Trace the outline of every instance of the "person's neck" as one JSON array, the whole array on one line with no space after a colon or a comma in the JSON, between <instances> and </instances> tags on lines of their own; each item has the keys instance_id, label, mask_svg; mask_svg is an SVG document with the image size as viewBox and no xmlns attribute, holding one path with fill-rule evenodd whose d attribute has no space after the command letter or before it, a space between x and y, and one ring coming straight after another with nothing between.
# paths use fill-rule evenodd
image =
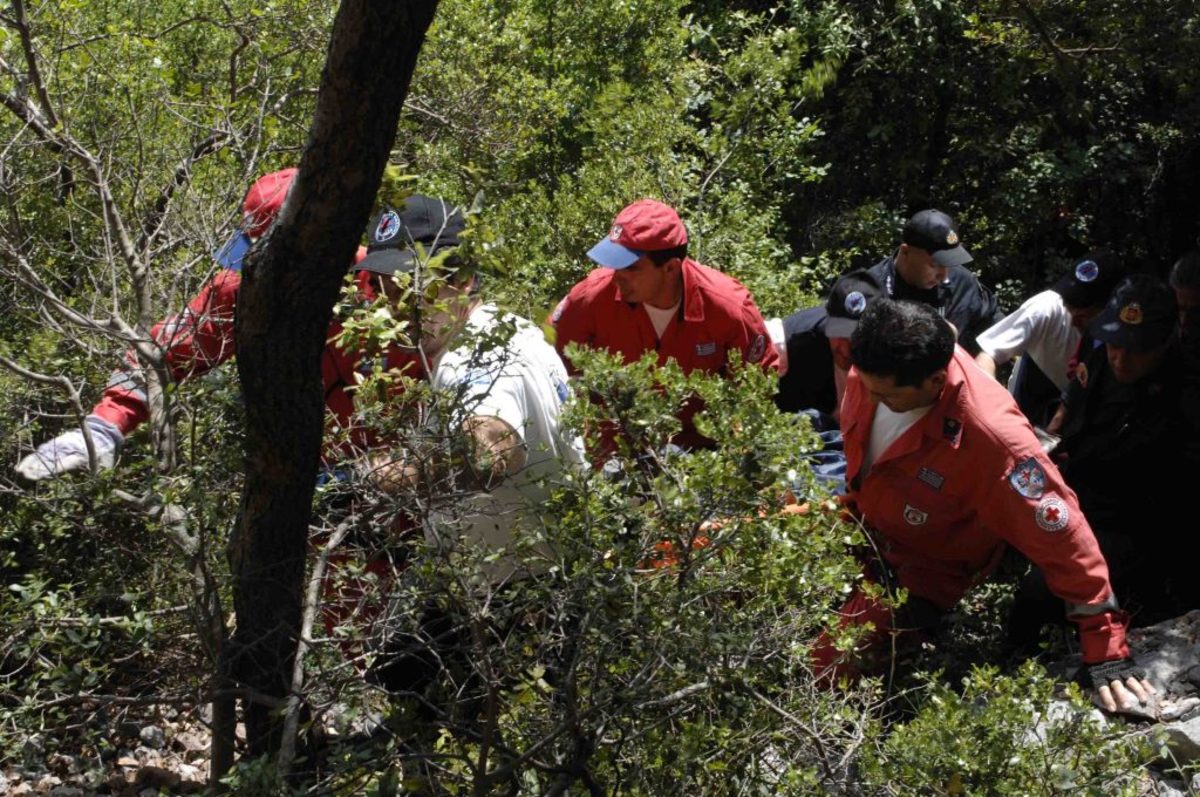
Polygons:
<instances>
[{"instance_id":1,"label":"person's neck","mask_svg":"<svg viewBox=\"0 0 1200 797\"><path fill-rule=\"evenodd\" d=\"M681 301L683 290L682 274L679 274L677 279L666 289L652 299L648 299L644 303L657 309L664 310L671 309L677 306Z\"/></svg>"}]
</instances>

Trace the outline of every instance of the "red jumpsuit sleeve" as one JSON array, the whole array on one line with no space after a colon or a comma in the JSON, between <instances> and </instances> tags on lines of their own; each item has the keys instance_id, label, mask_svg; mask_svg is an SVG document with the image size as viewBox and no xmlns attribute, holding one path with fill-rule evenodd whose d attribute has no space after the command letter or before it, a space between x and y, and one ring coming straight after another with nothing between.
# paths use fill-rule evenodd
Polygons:
<instances>
[{"instance_id":1,"label":"red jumpsuit sleeve","mask_svg":"<svg viewBox=\"0 0 1200 797\"><path fill-rule=\"evenodd\" d=\"M585 345L593 345L595 340L595 327L593 314L590 307L591 301L585 292L582 283L574 288L559 303L551 313L548 320L555 331L555 347L567 368L569 373L574 374L578 372L563 351L570 342Z\"/></svg>"},{"instance_id":2,"label":"red jumpsuit sleeve","mask_svg":"<svg viewBox=\"0 0 1200 797\"><path fill-rule=\"evenodd\" d=\"M988 530L1010 543L1041 569L1052 593L1066 602L1068 615L1079 626L1083 661L1088 664L1128 657L1129 653L1125 638L1127 616L1119 608L1110 585L1107 564L1074 493L1067 487L1058 470L1042 452L1015 457L994 479L983 480L987 494L982 497L979 514Z\"/></svg>"},{"instance_id":3,"label":"red jumpsuit sleeve","mask_svg":"<svg viewBox=\"0 0 1200 797\"><path fill-rule=\"evenodd\" d=\"M730 344L730 348L736 348L741 352L743 363L758 363L763 369L772 372L777 372L780 365L780 358L773 345L764 320L750 294L747 291L740 307L738 322L734 327L734 337Z\"/></svg>"},{"instance_id":4,"label":"red jumpsuit sleeve","mask_svg":"<svg viewBox=\"0 0 1200 797\"><path fill-rule=\"evenodd\" d=\"M234 323L237 295L240 284L240 273L221 269L188 304L182 312L158 322L151 330L151 338L164 349L164 354L172 379L178 381L204 373L232 357L235 351L235 332ZM131 350L125 353L125 366L113 373L99 403L93 408L92 413L116 425L123 434L128 434L147 418L145 384L135 352Z\"/></svg>"}]
</instances>

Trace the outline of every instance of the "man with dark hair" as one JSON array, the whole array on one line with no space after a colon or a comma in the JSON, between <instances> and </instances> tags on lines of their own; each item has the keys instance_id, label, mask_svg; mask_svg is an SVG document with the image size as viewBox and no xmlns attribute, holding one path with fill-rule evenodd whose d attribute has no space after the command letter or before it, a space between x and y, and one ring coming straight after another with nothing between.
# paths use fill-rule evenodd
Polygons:
<instances>
[{"instance_id":1,"label":"man with dark hair","mask_svg":"<svg viewBox=\"0 0 1200 797\"><path fill-rule=\"evenodd\" d=\"M974 260L962 244L957 226L952 218L939 210L927 209L914 214L904 226L901 242L895 253L870 268L853 271L840 277L830 293L837 293L843 280L871 278L888 298L922 303L933 307L953 325L960 344L972 354L977 353L976 336L1001 318L995 298L965 266ZM829 335L835 364L835 379L839 401L844 389L845 379L851 365L848 336Z\"/></svg>"},{"instance_id":2,"label":"man with dark hair","mask_svg":"<svg viewBox=\"0 0 1200 797\"><path fill-rule=\"evenodd\" d=\"M1080 359L1086 357L1091 347L1084 339L1089 323L1104 307L1112 291L1128 272L1124 263L1111 252L1095 250L1078 262L1050 288L1031 297L1016 310L978 336L976 362L985 372L995 376L997 367L1020 355L1021 359L1008 383L1008 388L1027 417L1038 426L1047 426Z\"/></svg>"},{"instance_id":3,"label":"man with dark hair","mask_svg":"<svg viewBox=\"0 0 1200 797\"><path fill-rule=\"evenodd\" d=\"M556 331L556 347L561 355L568 343L577 343L619 354L629 363L655 351L661 364L674 359L686 374L696 370L722 375L726 370L730 352L738 350L744 363L777 370L777 354L770 342L764 321L748 290L735 279L688 258L688 233L675 210L657 200L642 199L626 207L616 217L607 236L588 251L588 257L600 266L572 288L551 314L550 321ZM683 429L674 442L686 448L708 444L689 421L697 409L694 401L680 411Z\"/></svg>"},{"instance_id":4,"label":"man with dark hair","mask_svg":"<svg viewBox=\"0 0 1200 797\"><path fill-rule=\"evenodd\" d=\"M1185 337L1193 337L1200 334L1200 248L1189 251L1172 266L1169 279L1170 285L1174 292L1179 316L1180 333Z\"/></svg>"},{"instance_id":5,"label":"man with dark hair","mask_svg":"<svg viewBox=\"0 0 1200 797\"><path fill-rule=\"evenodd\" d=\"M1152 691L1133 667L1125 640L1125 622L1109 584L1107 566L1083 513L1008 393L976 367L967 353L955 345L953 331L937 311L927 305L878 299L866 309L850 340L853 363L842 408L842 424L848 467L848 506L875 536L880 552L882 586L907 589L910 599L897 616L860 589L843 608L846 623L874 623L862 653L877 651L893 633L909 630L932 632L941 616L993 568L1009 543L1041 566L1054 593L1067 603L1069 615L1079 625L1084 663L1105 709L1128 708ZM853 673L856 667L823 638L814 653L818 665L831 672Z\"/></svg>"}]
</instances>

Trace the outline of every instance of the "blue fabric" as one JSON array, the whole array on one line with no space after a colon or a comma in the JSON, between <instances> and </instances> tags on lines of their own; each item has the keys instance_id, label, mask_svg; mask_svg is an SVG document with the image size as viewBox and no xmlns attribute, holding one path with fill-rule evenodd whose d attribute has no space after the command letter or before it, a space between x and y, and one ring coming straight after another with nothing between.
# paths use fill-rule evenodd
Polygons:
<instances>
[{"instance_id":1,"label":"blue fabric","mask_svg":"<svg viewBox=\"0 0 1200 797\"><path fill-rule=\"evenodd\" d=\"M821 450L801 454L801 460L809 466L817 483L834 495L844 495L846 488L846 462L840 428L831 416L816 409L801 410L799 414L809 418L813 429L818 435L821 441ZM803 484L796 484L793 489L797 499L802 501L812 497L803 488Z\"/></svg>"},{"instance_id":2,"label":"blue fabric","mask_svg":"<svg viewBox=\"0 0 1200 797\"><path fill-rule=\"evenodd\" d=\"M244 257L250 249L253 242L247 234L239 230L223 245L213 255L215 261L224 268L233 271L240 271Z\"/></svg>"}]
</instances>

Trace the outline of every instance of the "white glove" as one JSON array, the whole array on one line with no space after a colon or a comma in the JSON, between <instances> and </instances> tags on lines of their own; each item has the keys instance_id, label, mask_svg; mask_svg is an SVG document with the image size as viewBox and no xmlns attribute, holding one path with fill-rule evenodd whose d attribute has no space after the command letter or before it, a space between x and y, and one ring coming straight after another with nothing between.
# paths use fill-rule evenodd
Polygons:
<instances>
[{"instance_id":1,"label":"white glove","mask_svg":"<svg viewBox=\"0 0 1200 797\"><path fill-rule=\"evenodd\" d=\"M89 466L89 458L83 432L79 429L74 429L40 445L35 452L24 457L16 467L16 471L27 480L38 481L78 470L85 469ZM98 467L104 469L112 468L123 443L123 435L116 426L94 415L88 415L84 422L90 431L95 450Z\"/></svg>"}]
</instances>

